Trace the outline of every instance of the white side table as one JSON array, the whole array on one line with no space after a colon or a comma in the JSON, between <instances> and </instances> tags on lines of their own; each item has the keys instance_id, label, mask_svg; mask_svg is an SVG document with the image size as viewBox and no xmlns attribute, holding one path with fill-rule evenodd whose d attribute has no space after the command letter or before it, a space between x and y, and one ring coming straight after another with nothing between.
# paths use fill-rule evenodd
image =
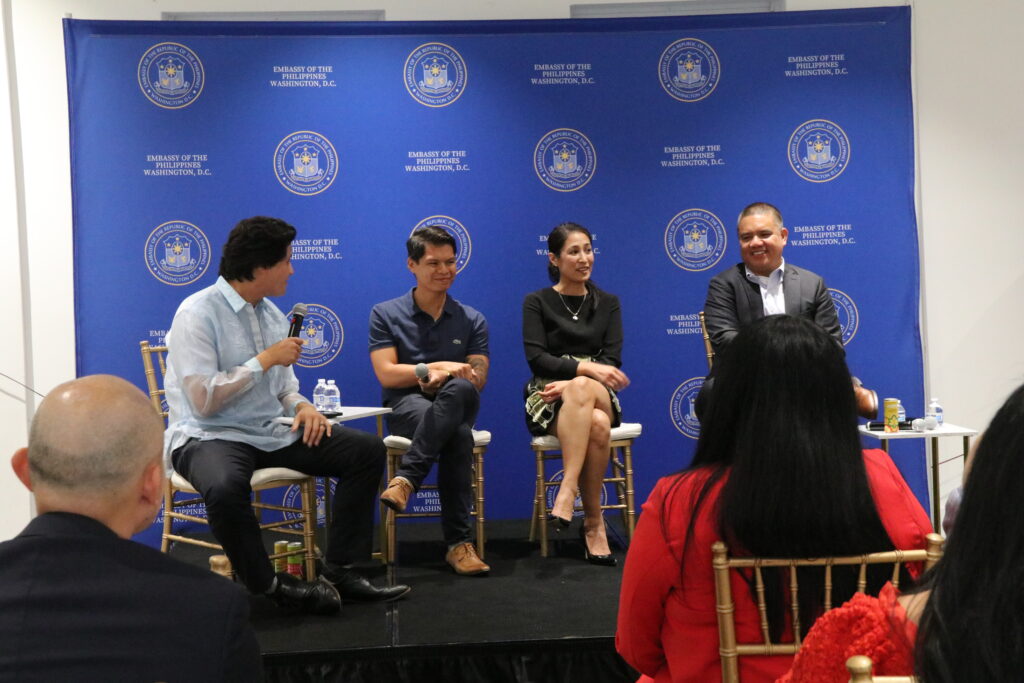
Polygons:
<instances>
[{"instance_id":1,"label":"white side table","mask_svg":"<svg viewBox=\"0 0 1024 683\"><path fill-rule=\"evenodd\" d=\"M931 507L933 528L939 533L940 525L939 456L939 437L962 437L965 457L969 449L970 438L978 434L977 430L959 426L948 423L944 423L936 429L919 432L904 430L893 433L868 430L865 425L859 425L860 434L880 440L880 448L888 454L888 444L889 440L914 439L930 439L930 474Z\"/></svg>"}]
</instances>

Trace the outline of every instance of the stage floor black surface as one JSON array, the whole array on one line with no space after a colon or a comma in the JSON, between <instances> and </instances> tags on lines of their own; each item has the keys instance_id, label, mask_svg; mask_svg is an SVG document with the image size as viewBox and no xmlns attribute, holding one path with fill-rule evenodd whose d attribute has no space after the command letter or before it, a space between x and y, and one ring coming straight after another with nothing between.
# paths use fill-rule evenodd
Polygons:
<instances>
[{"instance_id":1,"label":"stage floor black surface","mask_svg":"<svg viewBox=\"0 0 1024 683\"><path fill-rule=\"evenodd\" d=\"M252 619L264 656L267 680L280 681L532 681L634 681L637 675L614 653L614 636L623 552L617 548L618 568L597 566L584 562L579 538L553 543L550 557L540 557L539 544L528 542L529 521L489 521L486 560L492 569L488 577L458 577L444 561L445 548L437 521L398 524L398 559L393 567L375 566L373 581L379 585L391 580L413 586L410 595L391 604L346 603L338 616L328 617L283 614L263 597L251 598ZM179 544L170 553L192 563L205 565L212 550Z\"/></svg>"}]
</instances>

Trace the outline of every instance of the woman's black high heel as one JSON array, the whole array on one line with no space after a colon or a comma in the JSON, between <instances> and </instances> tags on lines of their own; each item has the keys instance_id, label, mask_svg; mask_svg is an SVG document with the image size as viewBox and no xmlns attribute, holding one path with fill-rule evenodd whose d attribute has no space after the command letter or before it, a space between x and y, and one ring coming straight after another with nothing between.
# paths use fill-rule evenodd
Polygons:
<instances>
[{"instance_id":1,"label":"woman's black high heel","mask_svg":"<svg viewBox=\"0 0 1024 683\"><path fill-rule=\"evenodd\" d=\"M579 532L580 537L584 550L584 557L586 561L592 564L604 566L617 566L617 560L612 553L601 555L597 555L591 553L587 544L585 530L581 524Z\"/></svg>"},{"instance_id":2,"label":"woman's black high heel","mask_svg":"<svg viewBox=\"0 0 1024 683\"><path fill-rule=\"evenodd\" d=\"M547 521L549 525L556 534L561 534L561 532L570 528L572 522L572 518L568 519L562 518L551 513L547 514Z\"/></svg>"}]
</instances>

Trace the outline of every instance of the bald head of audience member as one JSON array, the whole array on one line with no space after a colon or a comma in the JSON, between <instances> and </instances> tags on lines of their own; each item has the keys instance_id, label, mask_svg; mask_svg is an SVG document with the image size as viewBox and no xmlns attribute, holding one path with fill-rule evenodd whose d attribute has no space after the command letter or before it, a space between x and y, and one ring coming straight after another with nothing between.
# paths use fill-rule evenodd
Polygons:
<instances>
[{"instance_id":1,"label":"bald head of audience member","mask_svg":"<svg viewBox=\"0 0 1024 683\"><path fill-rule=\"evenodd\" d=\"M106 525L123 538L128 538L151 524L161 503L164 479L163 450L163 425L146 396L133 385L118 377L94 374L59 385L44 398L32 421L28 447L20 449L12 457L12 466L19 479L34 495L38 512L69 512L91 517Z\"/></svg>"}]
</instances>

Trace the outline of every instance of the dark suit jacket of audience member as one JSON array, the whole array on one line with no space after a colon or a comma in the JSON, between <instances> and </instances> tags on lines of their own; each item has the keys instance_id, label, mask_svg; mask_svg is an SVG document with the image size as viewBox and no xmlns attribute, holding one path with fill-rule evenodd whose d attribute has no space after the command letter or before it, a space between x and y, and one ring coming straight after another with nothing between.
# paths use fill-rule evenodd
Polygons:
<instances>
[{"instance_id":1,"label":"dark suit jacket of audience member","mask_svg":"<svg viewBox=\"0 0 1024 683\"><path fill-rule=\"evenodd\" d=\"M0 681L154 681L179 682L263 680L259 645L250 624L248 599L241 588L207 570L185 564L139 543L123 539L95 519L57 511L36 517L18 537L0 544Z\"/></svg>"}]
</instances>

